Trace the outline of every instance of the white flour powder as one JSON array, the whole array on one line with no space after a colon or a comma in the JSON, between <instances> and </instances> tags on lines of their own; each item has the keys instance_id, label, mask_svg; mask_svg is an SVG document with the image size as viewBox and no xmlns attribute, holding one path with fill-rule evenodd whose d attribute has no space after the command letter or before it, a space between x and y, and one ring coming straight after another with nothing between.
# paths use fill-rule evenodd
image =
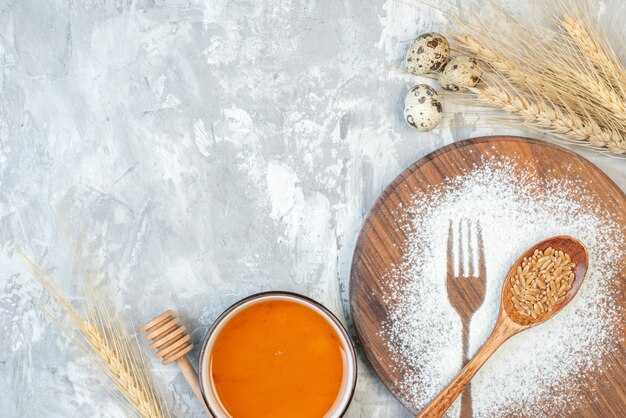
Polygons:
<instances>
[{"instance_id":1,"label":"white flour powder","mask_svg":"<svg viewBox=\"0 0 626 418\"><path fill-rule=\"evenodd\" d=\"M470 357L479 349L491 332L497 316L503 279L518 255L537 242L554 235L570 235L582 241L589 249L590 267L579 293L567 307L548 322L523 332L507 341L487 362L472 381L473 412L475 417L500 417L517 411L529 416L538 417L575 407L582 399L584 389L580 377L603 368L602 357L619 348L617 330L624 320L624 314L616 304L617 293L614 280L621 280L618 270L626 252L623 234L615 220L616 214L601 213L581 182L562 179L538 180L531 171L520 178L512 162L505 164L486 161L469 174L450 180L444 189L432 191L428 202L425 195L416 195L413 207L409 209L407 231L409 239L405 262L389 272L395 287L389 299L397 305L384 329L398 364L405 363L404 380L399 383L416 407L424 406L459 370L462 362L461 321L448 301L446 289L446 249L449 220L458 221L462 218L480 221L483 230L487 273L487 289L484 303L473 317L470 327ZM548 192L539 196L532 185L539 183L548 188ZM458 400L449 412L449 416L459 416Z\"/></svg>"}]
</instances>

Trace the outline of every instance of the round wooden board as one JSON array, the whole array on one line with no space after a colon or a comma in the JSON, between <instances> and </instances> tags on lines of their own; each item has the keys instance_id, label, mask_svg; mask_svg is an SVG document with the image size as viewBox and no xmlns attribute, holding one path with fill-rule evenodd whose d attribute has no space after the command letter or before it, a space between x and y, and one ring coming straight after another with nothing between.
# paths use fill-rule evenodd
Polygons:
<instances>
[{"instance_id":1,"label":"round wooden board","mask_svg":"<svg viewBox=\"0 0 626 418\"><path fill-rule=\"evenodd\" d=\"M418 192L427 193L428 186L443 185L446 179L469 173L475 165L480 165L482 156L501 161L522 161L533 166L539 176L550 178L572 177L581 179L589 189L597 203L608 214L615 214L614 218L626 232L626 197L619 187L594 165L576 154L563 148L540 141L514 137L483 137L458 142L431 153L414 164L397 177L384 191L375 203L365 221L358 239L352 263L350 286L350 300L353 319L364 352L375 372L387 388L414 414L418 412L398 383L402 381L402 367L397 356L393 356L383 331L383 324L387 321L391 307L386 301L391 293L391 284L386 277L391 268L403 262L408 238L403 231L403 215L413 203L412 196ZM584 400L568 417L626 417L626 342L622 338L621 349L603 358L607 372L587 375L586 380ZM618 304L625 309L626 281L623 274L615 279L618 284ZM626 332L626 328L623 322L617 326L623 336Z\"/></svg>"}]
</instances>

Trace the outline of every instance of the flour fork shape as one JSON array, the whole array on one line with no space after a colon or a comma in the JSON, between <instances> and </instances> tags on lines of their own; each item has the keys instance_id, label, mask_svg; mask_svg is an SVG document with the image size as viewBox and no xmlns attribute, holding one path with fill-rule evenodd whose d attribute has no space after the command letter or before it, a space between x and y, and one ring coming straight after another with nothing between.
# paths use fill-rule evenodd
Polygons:
<instances>
[{"instance_id":1,"label":"flour fork shape","mask_svg":"<svg viewBox=\"0 0 626 418\"><path fill-rule=\"evenodd\" d=\"M479 222L472 222L468 220L460 220L456 226L456 233L454 223L450 220L447 245L447 272L446 285L448 298L451 305L457 312L462 322L462 334L463 366L469 361L469 328L472 316L477 311L484 301L486 290L486 277L485 258L481 227ZM461 418L472 418L472 411L471 388L469 383L461 396Z\"/></svg>"}]
</instances>

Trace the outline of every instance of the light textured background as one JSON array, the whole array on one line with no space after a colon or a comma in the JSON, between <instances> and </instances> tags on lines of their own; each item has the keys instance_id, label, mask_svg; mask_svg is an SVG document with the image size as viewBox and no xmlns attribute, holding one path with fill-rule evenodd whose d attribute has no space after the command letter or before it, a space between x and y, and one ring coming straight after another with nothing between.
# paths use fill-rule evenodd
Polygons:
<instances>
[{"instance_id":1,"label":"light textured background","mask_svg":"<svg viewBox=\"0 0 626 418\"><path fill-rule=\"evenodd\" d=\"M435 29L445 31L445 16L413 1L166 0L0 0L0 324L0 417L119 417L118 407L100 390L80 363L81 357L22 293L19 278L33 284L13 252L16 243L44 262L69 294L77 296L66 244L50 204L57 201L60 219L71 223L75 235L78 218L86 225L80 242L94 247L94 265L110 277L118 306L139 325L166 308L175 308L193 331L193 342L200 343L207 328L222 310L243 296L263 290L282 289L300 292L320 300L348 323L346 289L354 243L364 216L384 187L413 161L444 144L481 134L521 132L468 122L445 102L449 124L428 135L410 130L401 119L403 95L418 79L389 72L389 68L399 65L409 42L419 33ZM358 386L349 417L405 417L406 413L361 360ZM175 367L164 368L152 362L175 416L201 416L201 411ZM625 161L578 150L626 189ZM623 2L599 3L602 12L624 23L626 12ZM79 208L80 216L63 209L71 204ZM468 6L478 11L480 3L475 0Z\"/></svg>"}]
</instances>

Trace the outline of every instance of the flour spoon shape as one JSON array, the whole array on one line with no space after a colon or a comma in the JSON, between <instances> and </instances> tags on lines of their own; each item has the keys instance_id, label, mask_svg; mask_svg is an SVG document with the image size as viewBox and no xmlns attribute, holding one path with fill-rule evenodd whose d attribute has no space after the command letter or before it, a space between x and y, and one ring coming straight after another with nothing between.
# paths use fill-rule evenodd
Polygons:
<instances>
[{"instance_id":1,"label":"flour spoon shape","mask_svg":"<svg viewBox=\"0 0 626 418\"><path fill-rule=\"evenodd\" d=\"M564 308L576 295L586 274L588 266L588 253L584 245L574 238L567 236L556 236L540 242L527 250L513 265L505 279L501 297L498 319L490 336L482 347L449 384L418 414L416 418L438 418L443 416L446 411L485 362L503 343L515 334L542 323L551 318ZM536 250L542 251L550 247L562 251L570 256L572 261L575 265L574 272L575 276L570 288L565 295L565 299L560 303L554 306L552 310L539 314L536 318L519 313L513 304L510 282L511 278L515 276L517 267L521 265L525 257L530 258Z\"/></svg>"}]
</instances>

